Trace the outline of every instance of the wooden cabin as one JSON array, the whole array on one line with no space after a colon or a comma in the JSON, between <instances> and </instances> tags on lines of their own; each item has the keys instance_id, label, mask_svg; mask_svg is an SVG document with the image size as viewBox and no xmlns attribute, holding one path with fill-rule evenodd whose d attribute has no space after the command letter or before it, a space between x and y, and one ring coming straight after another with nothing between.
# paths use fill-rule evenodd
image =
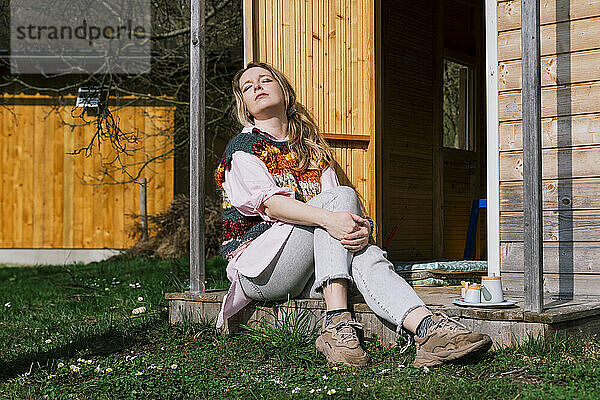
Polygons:
<instances>
[{"instance_id":1,"label":"wooden cabin","mask_svg":"<svg viewBox=\"0 0 600 400\"><path fill-rule=\"evenodd\" d=\"M132 245L134 241L128 234L129 228L136 222L132 215L140 213L140 188L138 183L117 184L103 173L107 166L117 181L129 180L123 172L109 165L115 154L108 142L93 148L91 156L68 154L89 144L96 131L94 124L87 123L80 117L82 109L75 109L75 97L65 97L60 99L48 96L19 94L0 96L0 263L57 264L96 261ZM129 98L122 98L109 104L116 122L123 132L135 134L138 142L126 144L130 155L121 155L124 164L129 164L129 173L135 177L145 163L149 162L139 176L147 180L146 198L147 212L153 214L165 210L173 198L173 155L153 160L153 158L172 149L173 107ZM95 119L85 116L89 122Z\"/></svg>"},{"instance_id":2,"label":"wooden cabin","mask_svg":"<svg viewBox=\"0 0 600 400\"><path fill-rule=\"evenodd\" d=\"M267 61L285 73L296 89L299 101L310 109L335 151L340 179L356 188L363 201L365 212L377 221L377 244L384 246L394 230L398 230L387 247L392 261L462 259L472 201L485 198L488 206L480 219L477 234L476 258L488 260L489 273L501 273L507 291L524 292L523 149L521 114L521 2L509 0L436 0L419 2L403 0L244 0L245 61ZM600 199L600 61L600 0L558 0L540 3L541 46L541 95L543 230L543 281L545 295L564 298L600 296Z\"/></svg>"}]
</instances>

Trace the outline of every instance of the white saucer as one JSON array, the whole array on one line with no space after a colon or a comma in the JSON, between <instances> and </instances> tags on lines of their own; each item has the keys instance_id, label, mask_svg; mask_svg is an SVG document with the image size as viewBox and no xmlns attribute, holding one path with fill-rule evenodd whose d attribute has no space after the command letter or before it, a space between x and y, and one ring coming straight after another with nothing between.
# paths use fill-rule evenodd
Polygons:
<instances>
[{"instance_id":1,"label":"white saucer","mask_svg":"<svg viewBox=\"0 0 600 400\"><path fill-rule=\"evenodd\" d=\"M453 299L452 303L459 306L470 307L508 307L513 306L517 304L517 302L518 301L505 299L503 302L495 303L471 303L458 299Z\"/></svg>"}]
</instances>

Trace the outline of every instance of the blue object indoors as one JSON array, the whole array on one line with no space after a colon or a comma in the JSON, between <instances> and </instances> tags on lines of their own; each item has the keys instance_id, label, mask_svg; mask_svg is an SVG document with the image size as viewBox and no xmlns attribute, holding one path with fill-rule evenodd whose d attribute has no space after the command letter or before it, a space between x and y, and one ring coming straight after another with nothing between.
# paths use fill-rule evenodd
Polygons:
<instances>
[{"instance_id":1,"label":"blue object indoors","mask_svg":"<svg viewBox=\"0 0 600 400\"><path fill-rule=\"evenodd\" d=\"M477 227L479 214L479 210L482 208L487 208L487 199L477 199L473 201L470 215L470 219L464 251L463 260L470 260L474 258Z\"/></svg>"}]
</instances>

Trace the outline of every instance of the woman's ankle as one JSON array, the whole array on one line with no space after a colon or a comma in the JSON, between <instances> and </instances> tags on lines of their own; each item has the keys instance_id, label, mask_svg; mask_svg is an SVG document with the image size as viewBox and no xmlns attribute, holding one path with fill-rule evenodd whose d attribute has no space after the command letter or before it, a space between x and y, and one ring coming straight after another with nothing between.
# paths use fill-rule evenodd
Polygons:
<instances>
[{"instance_id":1,"label":"woman's ankle","mask_svg":"<svg viewBox=\"0 0 600 400\"><path fill-rule=\"evenodd\" d=\"M327 282L323 287L323 294L324 298L327 308L327 310L331 310L347 308L347 279L334 279Z\"/></svg>"},{"instance_id":2,"label":"woman's ankle","mask_svg":"<svg viewBox=\"0 0 600 400\"><path fill-rule=\"evenodd\" d=\"M409 331L414 334L416 333L418 327L425 318L431 316L432 312L424 306L421 306L414 309L407 314L403 321L403 327Z\"/></svg>"}]
</instances>

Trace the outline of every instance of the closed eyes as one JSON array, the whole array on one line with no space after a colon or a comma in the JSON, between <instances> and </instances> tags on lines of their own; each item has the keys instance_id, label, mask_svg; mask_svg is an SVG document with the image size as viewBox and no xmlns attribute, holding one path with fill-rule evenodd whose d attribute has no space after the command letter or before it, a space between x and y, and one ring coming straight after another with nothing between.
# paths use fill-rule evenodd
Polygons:
<instances>
[{"instance_id":1,"label":"closed eyes","mask_svg":"<svg viewBox=\"0 0 600 400\"><path fill-rule=\"evenodd\" d=\"M250 84L248 84L243 87L242 92L246 92L247 90L248 89L252 87L252 85ZM266 77L262 79L261 82L272 82L272 79L268 77Z\"/></svg>"}]
</instances>

